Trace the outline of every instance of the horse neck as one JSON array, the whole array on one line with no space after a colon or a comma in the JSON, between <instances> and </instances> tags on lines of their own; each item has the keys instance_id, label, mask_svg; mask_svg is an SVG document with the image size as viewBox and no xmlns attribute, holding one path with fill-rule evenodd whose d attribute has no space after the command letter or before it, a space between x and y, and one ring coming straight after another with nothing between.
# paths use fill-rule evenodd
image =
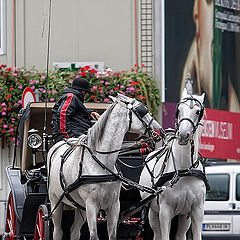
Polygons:
<instances>
[{"instance_id":1,"label":"horse neck","mask_svg":"<svg viewBox=\"0 0 240 240\"><path fill-rule=\"evenodd\" d=\"M196 161L197 161L198 154L199 138L199 126L193 136L193 143L194 147L193 152L194 150L193 159L192 156L192 145L190 142L186 145L185 146L181 145L178 144L178 140L174 140L172 147L172 154L170 155L169 164L168 164L170 169L174 169L173 160L175 161L177 170L186 169L190 167Z\"/></svg>"},{"instance_id":2,"label":"horse neck","mask_svg":"<svg viewBox=\"0 0 240 240\"><path fill-rule=\"evenodd\" d=\"M127 131L128 127L127 112L126 108L117 104L114 108L113 110L108 117L108 121L107 121L102 134L101 138L97 143L95 146L96 150L103 152L109 152L120 149L122 146L125 134ZM96 153L97 157L104 163L104 165L111 169L114 169L114 166L116 162L119 151L115 153L104 154L100 154Z\"/></svg>"}]
</instances>

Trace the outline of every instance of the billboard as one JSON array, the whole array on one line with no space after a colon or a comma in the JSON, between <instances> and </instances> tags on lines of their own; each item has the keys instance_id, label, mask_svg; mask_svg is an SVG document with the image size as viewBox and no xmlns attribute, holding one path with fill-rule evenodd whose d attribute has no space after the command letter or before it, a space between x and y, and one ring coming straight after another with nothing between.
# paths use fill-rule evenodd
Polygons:
<instances>
[{"instance_id":1,"label":"billboard","mask_svg":"<svg viewBox=\"0 0 240 240\"><path fill-rule=\"evenodd\" d=\"M200 142L199 147L199 151L203 157L212 158L231 159L240 160L240 140L239 136L240 130L240 113L236 113L232 112L218 110L206 108L205 111L202 130ZM163 103L163 119L162 123L164 128L175 128L175 121L176 103Z\"/></svg>"},{"instance_id":2,"label":"billboard","mask_svg":"<svg viewBox=\"0 0 240 240\"><path fill-rule=\"evenodd\" d=\"M166 48L165 53L165 89L166 102L179 102L181 92L185 84L187 73L190 73L193 81L194 92L200 95L205 91L206 95L205 107L236 112L240 112L240 68L238 67L240 64L240 0L234 0L167 0L165 3L165 44Z\"/></svg>"}]
</instances>

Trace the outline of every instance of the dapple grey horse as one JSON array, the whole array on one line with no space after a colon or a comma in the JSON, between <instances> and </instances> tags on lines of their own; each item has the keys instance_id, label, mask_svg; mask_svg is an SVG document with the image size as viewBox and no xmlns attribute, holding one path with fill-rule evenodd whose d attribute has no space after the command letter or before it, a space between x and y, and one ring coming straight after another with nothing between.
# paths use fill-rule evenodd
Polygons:
<instances>
[{"instance_id":1,"label":"dapple grey horse","mask_svg":"<svg viewBox=\"0 0 240 240\"><path fill-rule=\"evenodd\" d=\"M118 178L113 181L111 179L96 183L94 182L82 185L77 188L69 194L71 199L67 198L63 193L63 189L61 181L60 172L64 178L64 183L68 186L79 178L79 171L81 171L80 177L87 176L93 177L100 176L107 176L111 175L107 169L117 174L115 164L119 153L114 151L121 148L125 135L128 131L133 133L144 134L147 128L150 131L155 129L160 130L161 126L157 123L149 113L146 107L136 100L120 94L115 98L113 98L114 102L102 115L96 123L90 128L86 137L82 136L77 140L75 146L77 146L73 152L69 153L65 160L63 165L61 165L61 156L70 147L62 141L54 145L50 150L48 154L49 178L49 195L52 211L52 216L54 227L53 238L56 240L62 239L62 232L61 225L63 204L76 208L74 222L71 228L71 240L79 240L81 227L87 218L90 235L91 240L97 240L97 216L100 209L105 211L107 218L107 223L108 235L110 240L115 240L116 236L120 205L119 199L121 182ZM72 198L81 208L77 209L75 204L72 203ZM97 158L105 167L101 166L96 160ZM83 148L84 143L87 147ZM58 199L62 199L60 203Z\"/></svg>"},{"instance_id":2,"label":"dapple grey horse","mask_svg":"<svg viewBox=\"0 0 240 240\"><path fill-rule=\"evenodd\" d=\"M147 163L141 174L140 180L140 184L151 187L164 178L163 177L171 176L166 183L162 182L162 185L169 186L169 182L176 174L176 170L181 177L172 187L169 187L151 202L149 212L149 221L154 233L154 240L169 240L170 227L172 218L177 215L179 223L176 238L178 240L185 240L187 231L192 223L193 240L201 240L201 231L204 212L204 204L206 191L205 180L202 163L198 161L198 149L201 125L200 122L203 115L204 107L203 109L204 96L188 95L187 90L184 89L180 103L178 104L176 118L176 137L169 141L168 145L166 151L160 151L161 155L155 154L159 149L149 154L146 159ZM189 176L188 169L201 177ZM149 194L141 192L142 198L146 198ZM165 173L173 173L168 175ZM164 167L164 162L167 165Z\"/></svg>"}]
</instances>

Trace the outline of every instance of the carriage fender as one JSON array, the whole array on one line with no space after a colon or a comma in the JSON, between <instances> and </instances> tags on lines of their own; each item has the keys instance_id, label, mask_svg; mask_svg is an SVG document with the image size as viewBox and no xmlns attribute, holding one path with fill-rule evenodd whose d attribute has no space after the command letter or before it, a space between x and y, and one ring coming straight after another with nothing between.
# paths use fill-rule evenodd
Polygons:
<instances>
[{"instance_id":1,"label":"carriage fender","mask_svg":"<svg viewBox=\"0 0 240 240\"><path fill-rule=\"evenodd\" d=\"M6 170L6 173L10 187L12 194L14 202L14 210L17 217L21 222L23 211L24 205L26 197L25 187L24 186L21 182L21 170L17 168L12 168L12 166L7 166L5 170Z\"/></svg>"}]
</instances>

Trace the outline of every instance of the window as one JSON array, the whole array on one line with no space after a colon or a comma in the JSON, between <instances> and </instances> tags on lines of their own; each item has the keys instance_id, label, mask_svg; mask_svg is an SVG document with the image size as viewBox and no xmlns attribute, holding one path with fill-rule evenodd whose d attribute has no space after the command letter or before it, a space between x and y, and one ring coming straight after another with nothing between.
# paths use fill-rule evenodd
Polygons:
<instances>
[{"instance_id":1,"label":"window","mask_svg":"<svg viewBox=\"0 0 240 240\"><path fill-rule=\"evenodd\" d=\"M240 175L239 173L236 177L236 200L240 201Z\"/></svg>"},{"instance_id":2,"label":"window","mask_svg":"<svg viewBox=\"0 0 240 240\"><path fill-rule=\"evenodd\" d=\"M229 198L229 184L230 176L227 174L207 174L207 178L210 185L211 190L207 192L206 197L206 201L227 201Z\"/></svg>"},{"instance_id":3,"label":"window","mask_svg":"<svg viewBox=\"0 0 240 240\"><path fill-rule=\"evenodd\" d=\"M6 52L6 0L0 0L0 55L4 55Z\"/></svg>"}]
</instances>

